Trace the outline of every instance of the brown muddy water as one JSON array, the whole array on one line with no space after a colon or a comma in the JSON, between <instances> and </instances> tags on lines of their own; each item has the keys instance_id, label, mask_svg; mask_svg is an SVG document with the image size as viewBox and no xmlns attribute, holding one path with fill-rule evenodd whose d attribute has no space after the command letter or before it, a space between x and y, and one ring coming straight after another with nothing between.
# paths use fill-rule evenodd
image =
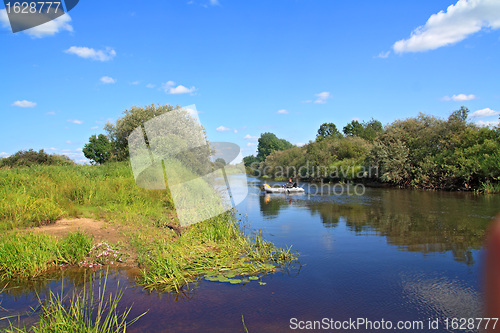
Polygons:
<instances>
[{"instance_id":1,"label":"brown muddy water","mask_svg":"<svg viewBox=\"0 0 500 333\"><path fill-rule=\"evenodd\" d=\"M369 332L384 331L364 326L335 329L329 324L360 320L371 321L374 326L382 320L392 323L394 332L473 332L477 329L452 329L444 324L453 318L480 318L482 311L481 277L484 233L491 220L500 210L500 196L465 193L433 192L368 188L359 196L327 188L319 194L306 184L303 195L265 194L260 191L261 180L249 178L249 195L237 208L249 230L262 229L264 238L282 247L289 246L300 253L300 263L276 273L261 277L264 286L253 280L243 286L202 280L194 284L184 294L150 293L135 285L134 278L137 271L124 269L110 271L107 290L125 289L120 305L123 309L132 306L130 319L148 310L146 315L129 328L128 332L243 332L242 314L249 332L282 332L297 331L317 321L330 331L343 332ZM33 323L37 317L30 308L38 304L36 293L42 295L49 289L58 292L62 284L66 290L83 282L82 271L65 271L62 277L59 272L49 280L21 285L10 284L0 295L0 318L18 313L25 324ZM394 327L400 322L405 325L422 323L424 328L415 327L404 329ZM434 330L427 328L430 322L439 324ZM9 324L2 319L1 328Z\"/></svg>"}]
</instances>

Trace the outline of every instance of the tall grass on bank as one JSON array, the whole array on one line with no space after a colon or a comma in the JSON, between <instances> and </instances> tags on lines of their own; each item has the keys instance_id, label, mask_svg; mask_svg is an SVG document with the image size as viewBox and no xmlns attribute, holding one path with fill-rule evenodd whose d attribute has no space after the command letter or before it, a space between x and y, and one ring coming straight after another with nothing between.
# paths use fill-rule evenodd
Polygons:
<instances>
[{"instance_id":1,"label":"tall grass on bank","mask_svg":"<svg viewBox=\"0 0 500 333\"><path fill-rule=\"evenodd\" d=\"M279 249L257 237L251 238L244 235L233 212L226 212L203 222L194 224L186 228L180 228L170 193L164 190L145 190L136 185L128 161L97 166L42 166L26 168L0 169L0 197L6 198L0 202L0 230L15 229L9 233L16 234L15 230L52 222L61 217L76 217L83 216L107 220L120 226L120 232L127 240L126 249L144 270L140 283L149 288L154 289L179 291L183 286L205 275L229 270L238 275L249 275L275 271L275 266L269 262L280 264L295 258L288 250ZM83 239L58 242L42 236L17 236L10 241L8 235L0 239L0 270L5 277L33 277L63 260L68 263L77 262L86 253L89 243ZM34 261L21 259L38 251L41 255ZM26 253L14 250L15 244L23 244ZM70 244L75 246L70 249L64 249ZM13 264L17 259L24 264Z\"/></svg>"},{"instance_id":2,"label":"tall grass on bank","mask_svg":"<svg viewBox=\"0 0 500 333\"><path fill-rule=\"evenodd\" d=\"M173 242L166 239L157 239L152 243L143 247L143 251L139 257L139 262L144 266L143 277L138 281L148 289L164 291L180 291L182 287L203 276L213 277L219 274L242 277L255 276L263 273L274 272L276 268L296 259L296 254L290 251L277 248L271 243L263 240L260 233L253 237L243 235L233 214L229 212L194 225L185 233ZM232 282L227 279L222 282Z\"/></svg>"},{"instance_id":3,"label":"tall grass on bank","mask_svg":"<svg viewBox=\"0 0 500 333\"><path fill-rule=\"evenodd\" d=\"M71 297L66 296L62 289L59 295L49 290L48 296L42 300L39 296L40 314L40 320L37 324L29 328L17 328L13 326L12 321L9 329L5 330L7 332L31 332L35 333L42 332L64 333L71 332L93 332L98 333L117 332L126 332L126 329L147 313L144 313L133 319L127 319L130 312L131 308L125 309L121 314L118 310L118 305L123 295L123 290L119 290L114 294L110 293L106 296L107 275L107 271L104 280L100 276L97 294L94 287L94 283L85 283L80 291L76 288L72 290Z\"/></svg>"},{"instance_id":4,"label":"tall grass on bank","mask_svg":"<svg viewBox=\"0 0 500 333\"><path fill-rule=\"evenodd\" d=\"M0 168L0 230L36 226L53 222L61 217L77 217L86 213L99 216L119 213L124 216L129 212L157 216L164 215L166 207L171 210L173 206L170 197L166 191L145 190L136 185L128 162L124 162L97 166L35 166L28 168L16 168L10 169Z\"/></svg>"},{"instance_id":5,"label":"tall grass on bank","mask_svg":"<svg viewBox=\"0 0 500 333\"><path fill-rule=\"evenodd\" d=\"M18 232L6 234L0 237L0 275L2 279L11 279L15 278L24 279L35 278L59 264L76 264L88 256L92 241L91 237L84 233L77 231L58 241L57 239L51 236L43 234L23 233Z\"/></svg>"}]
</instances>

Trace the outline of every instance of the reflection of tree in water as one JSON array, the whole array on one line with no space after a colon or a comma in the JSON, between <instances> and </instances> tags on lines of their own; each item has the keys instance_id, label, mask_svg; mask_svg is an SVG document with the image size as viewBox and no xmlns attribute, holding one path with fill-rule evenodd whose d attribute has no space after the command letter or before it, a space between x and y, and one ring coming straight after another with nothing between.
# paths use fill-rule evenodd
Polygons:
<instances>
[{"instance_id":1,"label":"reflection of tree in water","mask_svg":"<svg viewBox=\"0 0 500 333\"><path fill-rule=\"evenodd\" d=\"M386 237L389 244L397 246L407 251L427 253L443 252L452 251L455 260L470 265L474 263L471 250L478 249L482 246L484 234L491 217L497 212L500 205L500 198L490 199L480 196L458 194L414 191L385 190L368 192L367 196L373 196L370 204L355 203L343 204L321 203L310 203L307 207L314 213L320 214L325 227L335 227L341 219L344 220L348 229L357 233L365 231L374 231Z\"/></svg>"},{"instance_id":2,"label":"reflection of tree in water","mask_svg":"<svg viewBox=\"0 0 500 333\"><path fill-rule=\"evenodd\" d=\"M292 200L290 196L280 195L274 195L267 194L259 196L260 210L263 216L267 218L277 218L281 209L286 208L290 205L290 200Z\"/></svg>"}]
</instances>

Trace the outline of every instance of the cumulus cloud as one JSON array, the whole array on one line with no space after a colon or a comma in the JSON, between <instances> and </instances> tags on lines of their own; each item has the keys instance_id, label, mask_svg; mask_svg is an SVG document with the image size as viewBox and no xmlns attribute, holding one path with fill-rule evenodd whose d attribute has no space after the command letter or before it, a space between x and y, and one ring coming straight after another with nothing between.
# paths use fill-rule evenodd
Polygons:
<instances>
[{"instance_id":1,"label":"cumulus cloud","mask_svg":"<svg viewBox=\"0 0 500 333\"><path fill-rule=\"evenodd\" d=\"M40 38L53 35L61 31L67 31L72 32L73 28L69 22L71 22L71 17L67 14L63 15L45 23L29 29L22 31L25 33L35 38ZM0 9L0 22L3 27L10 27L10 22L7 13L5 9ZM22 19L21 15L16 17Z\"/></svg>"},{"instance_id":2,"label":"cumulus cloud","mask_svg":"<svg viewBox=\"0 0 500 333\"><path fill-rule=\"evenodd\" d=\"M489 108L485 108L485 109L478 110L469 115L471 116L469 117L475 118L479 118L491 116L495 116L500 114L500 112L499 111L495 111Z\"/></svg>"},{"instance_id":3,"label":"cumulus cloud","mask_svg":"<svg viewBox=\"0 0 500 333\"><path fill-rule=\"evenodd\" d=\"M219 126L216 130L216 131L221 132L227 131L231 131L231 129L223 126Z\"/></svg>"},{"instance_id":4,"label":"cumulus cloud","mask_svg":"<svg viewBox=\"0 0 500 333\"><path fill-rule=\"evenodd\" d=\"M279 114L288 114L289 112L285 109L281 109L276 112Z\"/></svg>"},{"instance_id":5,"label":"cumulus cloud","mask_svg":"<svg viewBox=\"0 0 500 333\"><path fill-rule=\"evenodd\" d=\"M314 101L314 103L319 104L325 104L326 102L331 96L330 92L322 92L314 95L318 98Z\"/></svg>"},{"instance_id":6,"label":"cumulus cloud","mask_svg":"<svg viewBox=\"0 0 500 333\"><path fill-rule=\"evenodd\" d=\"M189 88L188 88L182 85L175 86L177 84L173 81L169 81L167 82L162 84L162 89L168 94L179 94L192 93L197 89L193 86Z\"/></svg>"},{"instance_id":7,"label":"cumulus cloud","mask_svg":"<svg viewBox=\"0 0 500 333\"><path fill-rule=\"evenodd\" d=\"M479 120L481 121L476 122L477 125L483 127L495 127L500 125L500 121L492 120L494 121L485 121Z\"/></svg>"},{"instance_id":8,"label":"cumulus cloud","mask_svg":"<svg viewBox=\"0 0 500 333\"><path fill-rule=\"evenodd\" d=\"M450 97L449 96L445 96L441 99L444 101L452 101L450 100L457 101L466 101L476 99L477 97L473 94L465 95L467 94L457 94L459 95L454 95Z\"/></svg>"},{"instance_id":9,"label":"cumulus cloud","mask_svg":"<svg viewBox=\"0 0 500 333\"><path fill-rule=\"evenodd\" d=\"M83 121L75 119L73 120L67 120L67 122L69 122L80 125L81 124L83 124Z\"/></svg>"},{"instance_id":10,"label":"cumulus cloud","mask_svg":"<svg viewBox=\"0 0 500 333\"><path fill-rule=\"evenodd\" d=\"M107 76L104 76L100 78L100 81L104 84L113 84L117 81L111 77Z\"/></svg>"},{"instance_id":11,"label":"cumulus cloud","mask_svg":"<svg viewBox=\"0 0 500 333\"><path fill-rule=\"evenodd\" d=\"M245 140L256 141L258 140L258 137L256 136L252 136L248 134L244 137Z\"/></svg>"},{"instance_id":12,"label":"cumulus cloud","mask_svg":"<svg viewBox=\"0 0 500 333\"><path fill-rule=\"evenodd\" d=\"M105 62L103 61L108 61L112 59L116 56L116 51L108 46L105 50L96 50L92 48L84 47L71 46L70 48L64 51L65 53L72 54L76 55L82 58Z\"/></svg>"},{"instance_id":13,"label":"cumulus cloud","mask_svg":"<svg viewBox=\"0 0 500 333\"><path fill-rule=\"evenodd\" d=\"M459 0L455 5L451 5L444 11L431 15L425 24L415 29L411 34L410 38L397 41L393 46L393 50L397 53L414 52L421 52L436 49L448 45L454 44L463 40L484 28L496 29L500 28L500 1L496 0Z\"/></svg>"},{"instance_id":14,"label":"cumulus cloud","mask_svg":"<svg viewBox=\"0 0 500 333\"><path fill-rule=\"evenodd\" d=\"M13 103L12 106L15 106L25 108L31 108L36 106L37 104L38 103L28 101L26 100L18 100Z\"/></svg>"}]
</instances>

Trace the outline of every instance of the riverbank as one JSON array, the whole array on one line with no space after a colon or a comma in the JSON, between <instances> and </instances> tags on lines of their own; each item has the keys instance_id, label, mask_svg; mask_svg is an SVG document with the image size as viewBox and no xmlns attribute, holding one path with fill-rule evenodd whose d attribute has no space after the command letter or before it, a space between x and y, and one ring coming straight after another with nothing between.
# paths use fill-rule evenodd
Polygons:
<instances>
[{"instance_id":1,"label":"riverbank","mask_svg":"<svg viewBox=\"0 0 500 333\"><path fill-rule=\"evenodd\" d=\"M205 221L186 227L179 226L170 194L166 191L142 189L136 185L128 163L122 162L96 166L35 166L27 168L0 169L0 196L4 198L0 204L0 229L3 234L0 238L0 273L3 279L37 279L54 270L77 266L95 268L111 265L137 266L143 271L137 278L137 283L151 290L179 292L188 287L190 283L204 277L222 282L241 283L259 279L259 275L271 272L295 258L290 249L280 249L262 239L260 234L246 230L236 211L230 211Z\"/></svg>"}]
</instances>

